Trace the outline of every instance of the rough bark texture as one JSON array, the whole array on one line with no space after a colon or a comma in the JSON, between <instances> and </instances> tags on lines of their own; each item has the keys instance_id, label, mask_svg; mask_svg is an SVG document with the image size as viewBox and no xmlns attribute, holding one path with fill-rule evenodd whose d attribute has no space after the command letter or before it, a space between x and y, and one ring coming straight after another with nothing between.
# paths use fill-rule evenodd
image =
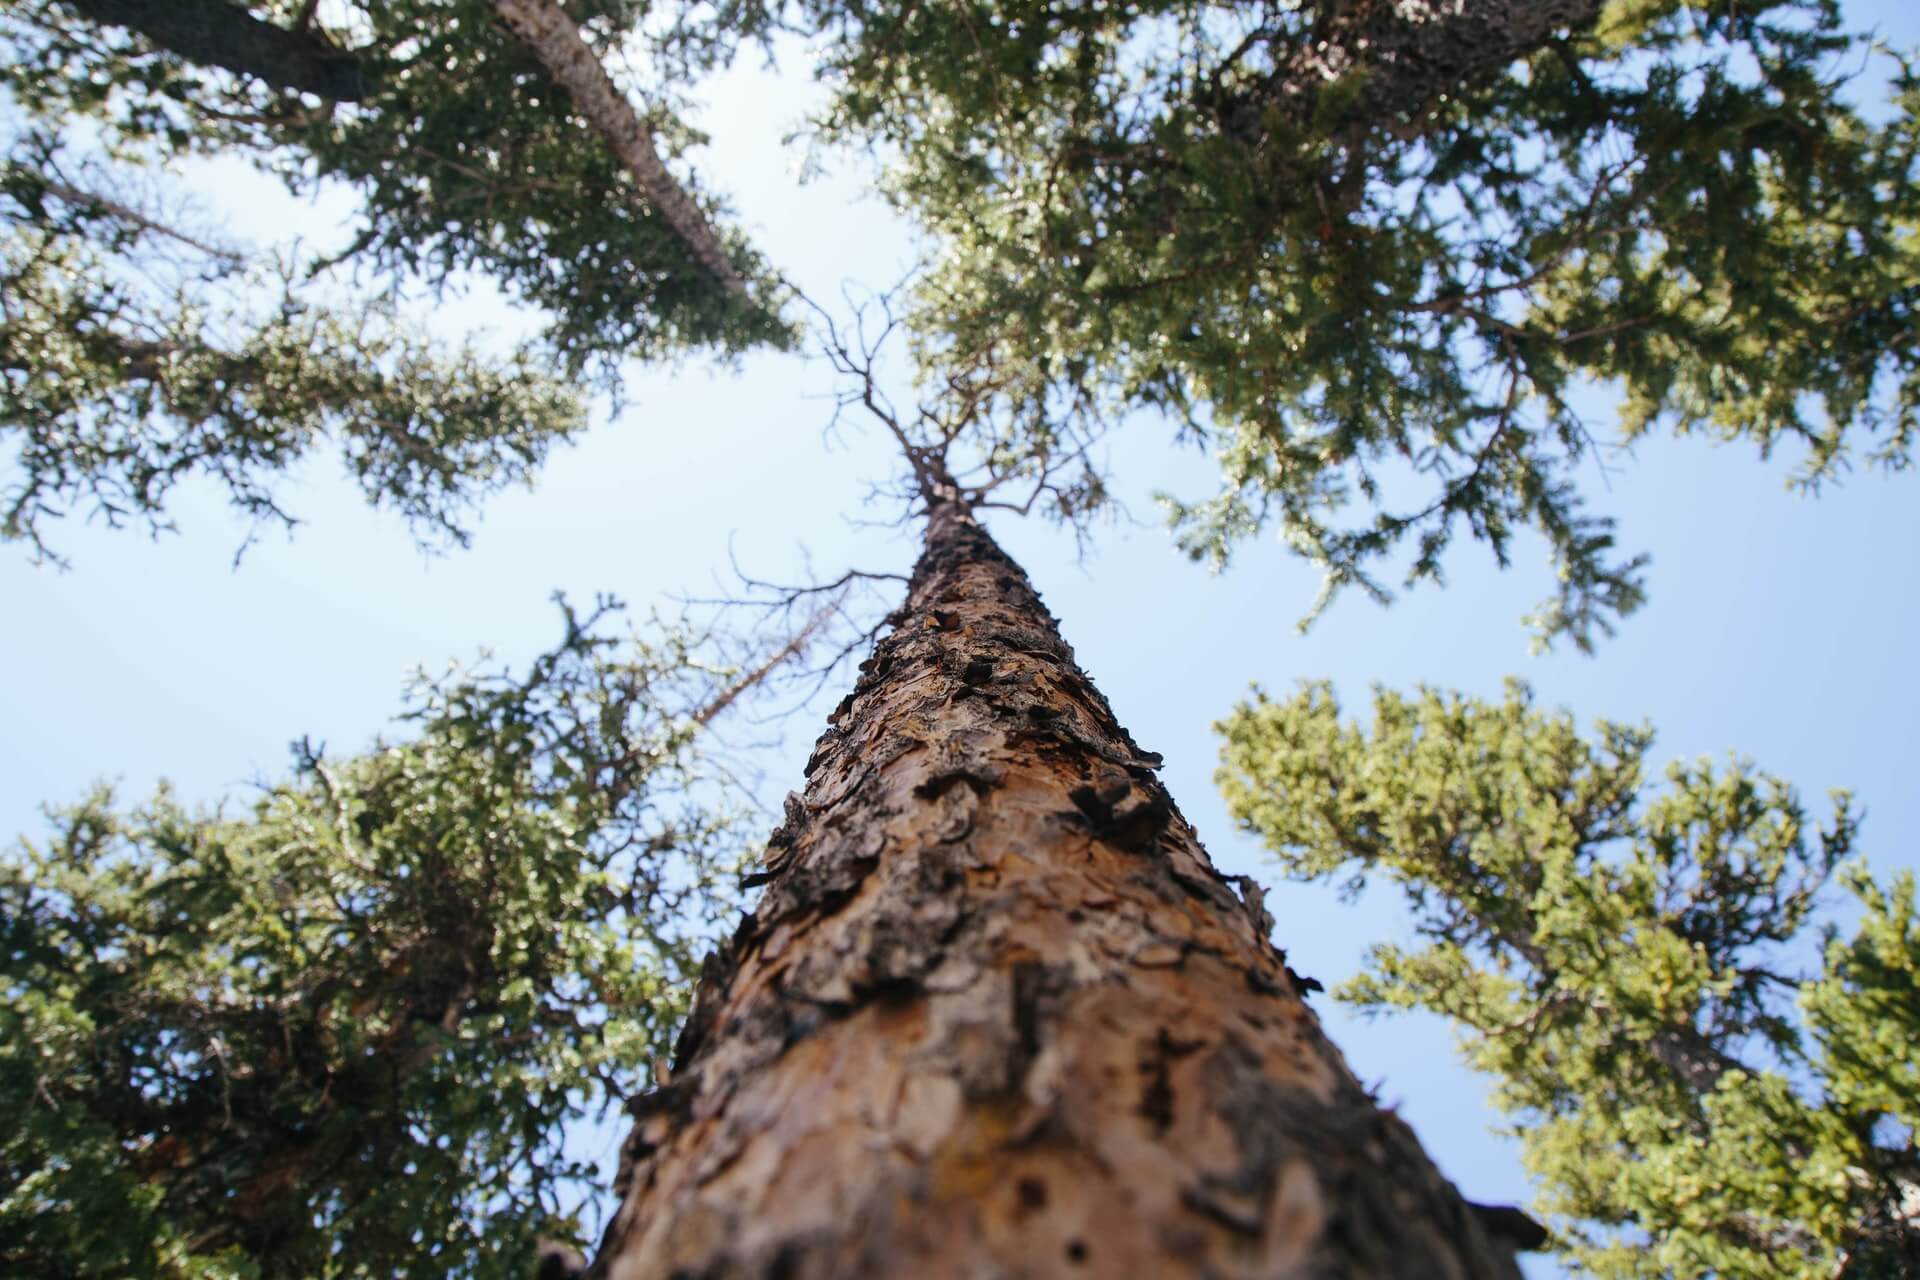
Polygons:
<instances>
[{"instance_id":1,"label":"rough bark texture","mask_svg":"<svg viewBox=\"0 0 1920 1280\"><path fill-rule=\"evenodd\" d=\"M228 0L65 0L74 10L99 23L123 27L190 61L252 76L277 87L309 93L336 102L358 102L370 92L374 81L364 60L352 51L338 49L310 31L290 31L263 20Z\"/></svg>"},{"instance_id":2,"label":"rough bark texture","mask_svg":"<svg viewBox=\"0 0 1920 1280\"><path fill-rule=\"evenodd\" d=\"M593 1273L614 1280L872 1277L1517 1277L1511 1254L1422 1154L1407 1127L1374 1104L1318 1028L1250 881L1241 896L1214 870L1154 773L1159 758L1137 748L1083 673L1023 574L961 508L937 505L907 601L820 741L768 851L764 898L708 966L668 1084L630 1104L637 1121L622 1156L620 1198Z\"/></svg>"},{"instance_id":3,"label":"rough bark texture","mask_svg":"<svg viewBox=\"0 0 1920 1280\"><path fill-rule=\"evenodd\" d=\"M1336 120L1320 120L1321 127L1412 128L1447 95L1456 95L1478 86L1548 43L1556 34L1590 24L1604 8L1607 0L1343 0L1325 5L1309 33L1257 87L1238 95L1224 113L1230 131L1245 134L1261 130L1264 111L1275 108L1296 127L1313 123L1328 85L1358 75L1358 83Z\"/></svg>"},{"instance_id":4,"label":"rough bark texture","mask_svg":"<svg viewBox=\"0 0 1920 1280\"><path fill-rule=\"evenodd\" d=\"M736 297L748 299L746 288L698 206L662 163L649 129L611 79L597 55L586 44L572 18L553 0L495 0L495 8L510 30L526 44L620 160L645 197L692 252L697 260Z\"/></svg>"}]
</instances>

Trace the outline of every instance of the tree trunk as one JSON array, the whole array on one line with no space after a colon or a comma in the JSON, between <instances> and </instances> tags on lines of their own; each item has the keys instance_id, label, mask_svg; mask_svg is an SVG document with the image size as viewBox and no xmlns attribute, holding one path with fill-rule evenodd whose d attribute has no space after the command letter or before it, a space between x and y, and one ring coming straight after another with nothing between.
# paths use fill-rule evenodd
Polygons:
<instances>
[{"instance_id":1,"label":"tree trunk","mask_svg":"<svg viewBox=\"0 0 1920 1280\"><path fill-rule=\"evenodd\" d=\"M1518 1277L1511 1253L1427 1160L1406 1126L1374 1103L1317 1026L1250 881L1244 901L1215 870L1154 774L1158 758L1137 748L1075 661L1026 577L960 504L935 503L909 596L822 737L768 849L764 898L707 966L670 1083L638 1099L596 1274L616 1280L882 1277Z\"/></svg>"},{"instance_id":2,"label":"tree trunk","mask_svg":"<svg viewBox=\"0 0 1920 1280\"><path fill-rule=\"evenodd\" d=\"M614 83L599 56L586 43L577 24L556 0L494 0L494 8L508 28L527 46L620 161L644 197L675 232L698 262L738 299L751 304L751 296L701 209L661 161L650 129Z\"/></svg>"},{"instance_id":3,"label":"tree trunk","mask_svg":"<svg viewBox=\"0 0 1920 1280\"><path fill-rule=\"evenodd\" d=\"M1322 91L1339 80L1358 77L1337 119L1321 120L1323 129L1350 122L1366 127L1419 129L1421 118L1445 97L1473 90L1547 44L1558 33L1587 26L1601 14L1607 0L1363 0L1323 5L1305 41L1285 56L1255 100L1255 105L1275 104L1297 126L1309 126L1320 109Z\"/></svg>"},{"instance_id":4,"label":"tree trunk","mask_svg":"<svg viewBox=\"0 0 1920 1280\"><path fill-rule=\"evenodd\" d=\"M335 48L311 30L289 31L257 17L231 0L66 0L73 9L99 23L123 27L192 62L219 67L259 79L275 87L309 93L334 102L358 102L370 95L377 77L364 58L354 51Z\"/></svg>"}]
</instances>

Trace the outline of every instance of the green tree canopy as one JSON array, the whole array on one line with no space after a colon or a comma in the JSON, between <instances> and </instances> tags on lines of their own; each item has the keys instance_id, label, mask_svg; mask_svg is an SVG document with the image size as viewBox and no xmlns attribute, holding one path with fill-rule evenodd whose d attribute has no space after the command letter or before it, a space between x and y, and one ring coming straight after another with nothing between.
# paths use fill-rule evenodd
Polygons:
<instances>
[{"instance_id":1,"label":"green tree canopy","mask_svg":"<svg viewBox=\"0 0 1920 1280\"><path fill-rule=\"evenodd\" d=\"M683 1014L697 942L731 898L728 874L743 848L725 810L703 802L691 737L715 693L684 629L625 639L610 632L605 608L568 621L563 641L520 674L466 670L416 683L404 717L412 732L347 760L295 743L296 772L239 813L188 811L164 789L143 807L122 809L105 790L54 814L50 836L0 857L0 1103L9 1119L0 1142L0 1272L25 1276L525 1276L537 1233L577 1234L570 1214L605 1175L562 1151L566 1125L637 1090L648 1062L664 1060Z\"/></svg>"},{"instance_id":2,"label":"green tree canopy","mask_svg":"<svg viewBox=\"0 0 1920 1280\"><path fill-rule=\"evenodd\" d=\"M569 96L485 0L434 0L325 6L273 0L244 6L217 0L170 5L134 0L24 0L11 6L6 36L17 52L6 81L17 103L45 120L93 119L113 142L176 154L231 150L254 160L302 192L329 178L346 182L363 198L357 234L345 258L382 273L417 274L433 285L464 269L487 274L551 317L547 340L577 368L590 361L666 355L690 345L732 350L786 338L787 330L763 307L722 287L655 207L637 196L632 178L594 134ZM594 0L571 11L584 41L608 59L645 15L646 6L627 0ZM745 279L771 289L767 267L736 232L720 232L733 266ZM646 122L673 153L699 138L672 115L670 95ZM272 47L241 57L227 46L265 32ZM711 218L725 211L689 177L681 179ZM302 52L326 71L303 77L287 64Z\"/></svg>"},{"instance_id":3,"label":"green tree canopy","mask_svg":"<svg viewBox=\"0 0 1920 1280\"><path fill-rule=\"evenodd\" d=\"M191 478L212 479L244 513L292 523L275 492L279 476L323 438L335 436L356 482L372 502L400 511L423 540L465 540L465 513L480 496L509 483L526 482L552 445L571 437L584 423L583 401L549 375L538 352L525 348L502 357L434 341L380 301L347 309L302 286L291 264L260 264L148 218L129 205L63 177L61 151L42 138L32 165L15 158L0 173L0 215L8 222L0 250L0 431L15 437L17 475L4 493L0 537L27 540L41 555L59 557L49 521L79 509L110 522L164 527L172 489Z\"/></svg>"},{"instance_id":4,"label":"green tree canopy","mask_svg":"<svg viewBox=\"0 0 1920 1280\"><path fill-rule=\"evenodd\" d=\"M537 353L572 377L697 346L731 352L790 340L779 283L692 174L675 173L658 200L612 140L645 135L674 156L698 136L673 113L681 89L778 30L805 32L832 94L818 125L828 140L877 145L891 196L932 235L911 318L922 376L966 399L988 456L1077 454L1119 412L1152 407L1218 451L1225 483L1213 498L1168 500L1186 548L1222 564L1240 539L1271 526L1325 570L1326 593L1435 578L1461 529L1505 560L1527 530L1548 543L1560 586L1534 617L1540 635L1588 646L1644 597L1644 558L1618 548L1610 519L1584 506L1576 475L1601 442L1578 406L1589 383L1619 392L1623 440L1666 429L1796 448L1795 482L1814 488L1858 458L1897 468L1910 458L1920 386L1914 335L1917 86L1904 61L1848 33L1837 0L1479 0L1465 5L1156 3L1129 5L747 3L653 11L634 0L432 0L316 7L291 1L16 0L4 13L12 101L44 122L86 117L121 158L237 150L304 191L337 179L362 196L356 236L341 256L363 294L484 273L547 317ZM609 126L524 35L528 12L571 30L589 62L642 61L651 80L630 126ZM126 440L153 420L127 403L153 394L145 363L104 357L81 383ZM475 415L472 434L524 471L524 441L563 438L565 419L516 404ZM253 419L188 414L183 421L263 471ZM38 488L67 502L87 487L86 450ZM14 411L54 442L74 432L30 395ZM30 384L44 357L30 344L8 362ZM341 379L321 376L315 401L339 402ZM703 251L674 210L712 232ZM127 484L108 467L109 513Z\"/></svg>"},{"instance_id":5,"label":"green tree canopy","mask_svg":"<svg viewBox=\"0 0 1920 1280\"><path fill-rule=\"evenodd\" d=\"M549 446L579 429L581 377L616 387L619 362L702 348L727 353L790 340L770 271L736 231L715 233L735 286L720 279L591 129L533 52L481 1L326 6L324 20L313 4L17 0L0 9L0 75L12 121L0 199L0 430L15 441L19 478L8 488L2 535L46 547L46 520L75 508L162 525L167 490L189 475L213 476L245 511L279 516L270 483L322 435L338 435L361 486L433 532L460 536L459 512L494 486L528 478ZM278 176L297 194L344 182L361 197L351 241L327 260L213 242L158 214L157 175L182 156L237 155ZM458 284L464 273L489 277L546 320L538 340L506 354L442 350L406 320L404 296ZM645 7L617 2L588 6L578 30L590 49L610 56ZM670 99L643 112L643 124L672 157L698 138L672 115ZM678 183L695 216L717 224L725 210L689 177Z\"/></svg>"},{"instance_id":6,"label":"green tree canopy","mask_svg":"<svg viewBox=\"0 0 1920 1280\"><path fill-rule=\"evenodd\" d=\"M1624 440L1661 428L1798 448L1797 482L1816 486L1854 457L1904 467L1920 410L1915 82L1906 65L1847 35L1836 0L1480 0L1466 4L1218 4L1185 0L1067 6L988 0L983 3L813 5L814 19L841 35L827 66L838 92L824 125L830 136L884 141L890 194L937 238L912 319L931 375L988 375L1029 448L1057 449L1125 408L1160 408L1219 453L1225 480L1216 498L1171 502L1174 521L1191 553L1224 563L1236 541L1269 525L1324 569L1328 594L1352 584L1384 597L1384 574L1437 579L1447 543L1464 528L1506 562L1513 537L1529 528L1549 542L1561 585L1533 621L1585 647L1643 598L1642 558L1617 549L1610 521L1583 508L1574 476L1597 445L1575 396L1590 381L1619 392ZM1850 81L1868 67L1891 76L1883 123L1851 105Z\"/></svg>"},{"instance_id":7,"label":"green tree canopy","mask_svg":"<svg viewBox=\"0 0 1920 1280\"><path fill-rule=\"evenodd\" d=\"M1920 928L1911 873L1878 885L1851 854L1859 824L1843 792L1824 826L1815 824L1790 786L1745 761L1673 763L1658 786L1645 775L1651 729L1604 722L1583 738L1567 715L1538 711L1527 688L1514 681L1499 704L1424 689L1414 698L1378 690L1371 727L1343 722L1331 688L1310 684L1289 700L1257 695L1225 720L1221 785L1236 820L1261 837L1290 877L1336 880L1350 893L1381 877L1404 894L1420 944L1374 946L1365 972L1337 988L1336 996L1367 1010L1426 1009L1455 1023L1470 1064L1496 1079L1495 1102L1510 1115L1566 1256L1600 1276L1896 1277L1920 1268ZM1836 874L1856 900L1858 923L1814 941L1820 892Z\"/></svg>"}]
</instances>

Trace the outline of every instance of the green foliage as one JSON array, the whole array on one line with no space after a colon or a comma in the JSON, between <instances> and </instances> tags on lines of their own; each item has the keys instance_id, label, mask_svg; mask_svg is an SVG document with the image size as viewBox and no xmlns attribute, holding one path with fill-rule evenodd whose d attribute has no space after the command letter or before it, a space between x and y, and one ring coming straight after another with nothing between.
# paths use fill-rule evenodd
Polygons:
<instances>
[{"instance_id":1,"label":"green foliage","mask_svg":"<svg viewBox=\"0 0 1920 1280\"><path fill-rule=\"evenodd\" d=\"M1344 724L1330 688L1311 684L1284 702L1260 695L1225 720L1221 785L1237 821L1264 840L1290 877L1339 880L1349 893L1383 877L1405 894L1420 945L1374 947L1366 970L1336 993L1365 1010L1420 1009L1444 1015L1459 1028L1467 1060L1497 1081L1496 1102L1513 1117L1566 1257L1597 1276L1869 1277L1911 1274L1920 1261L1920 1157L1912 1138L1920 1117L1920 932L1910 874L1883 888L1848 858L1858 826L1843 792L1827 825L1815 828L1790 786L1742 761L1673 763L1656 789L1643 774L1651 730L1602 722L1584 739L1567 715L1538 712L1526 687L1514 681L1498 705L1424 689L1414 698L1376 691L1372 727ZM1811 945L1817 896L1838 868L1862 913L1850 938L1829 928L1823 951ZM1818 972L1803 977L1796 962L1819 958Z\"/></svg>"},{"instance_id":2,"label":"green foliage","mask_svg":"<svg viewBox=\"0 0 1920 1280\"><path fill-rule=\"evenodd\" d=\"M115 525L131 520L159 529L172 488L191 477L212 479L243 512L293 522L273 496L280 475L324 438L335 438L357 483L372 501L403 513L421 536L465 541L462 516L483 494L530 478L550 447L581 429L581 399L545 375L529 350L491 358L468 346L453 352L417 333L384 304L349 312L311 299L286 270L249 268L238 255L144 219L132 207L58 178L58 152L44 144L0 173L0 435L13 437L17 470L0 511L0 537L25 540L50 555L48 522L79 506Z\"/></svg>"},{"instance_id":3,"label":"green foliage","mask_svg":"<svg viewBox=\"0 0 1920 1280\"><path fill-rule=\"evenodd\" d=\"M1815 489L1856 460L1907 466L1920 402L1917 80L1892 53L1874 60L1844 32L1835 0L1564 0L1445 6L1240 6L1181 0L1134 5L732 3L653 10L639 0L594 0L569 11L609 62L639 52L663 78L642 113L673 157L698 138L671 113L681 84L789 25L813 33L833 96L820 124L825 137L877 144L889 161L888 190L934 237L912 318L926 377L946 395L963 386L981 451L1002 466L1075 455L1119 413L1159 409L1218 453L1224 484L1214 497L1165 499L1185 548L1222 566L1240 540L1270 526L1326 572L1322 603L1349 586L1388 599L1392 577L1436 579L1462 530L1506 562L1525 536L1548 545L1559 587L1534 616L1539 636L1589 646L1644 599L1644 558L1620 550L1611 520L1586 508L1575 477L1602 445L1574 405L1595 382L1620 391L1624 441L1660 429L1795 449L1794 483ZM368 298L485 274L547 316L543 342L515 358L616 384L620 359L791 342L776 279L736 232L721 228L726 253L759 302L742 301L710 276L483 0L339 4L22 0L0 13L12 101L45 121L88 120L101 146L123 160L238 151L304 192L336 179L362 196L356 235L340 257ZM1849 75L1888 68L1889 99L1877 117L1855 110ZM682 174L710 222L725 210ZM273 38L241 57L244 29ZM1079 496L1055 514L1085 518Z\"/></svg>"},{"instance_id":4,"label":"green foliage","mask_svg":"<svg viewBox=\"0 0 1920 1280\"><path fill-rule=\"evenodd\" d=\"M337 67L353 67L350 101L291 92L272 78L201 65L122 27L97 24L50 0L29 0L0 9L1 81L22 127L0 187L0 430L14 439L19 470L0 532L46 551L46 522L78 505L107 518L164 526L167 491L186 475L212 476L244 511L283 519L271 482L323 434L337 437L362 488L433 534L462 538L462 511L502 484L529 480L549 447L581 426L580 398L556 376L617 387L619 361L707 348L729 353L793 337L773 311L740 301L699 264L523 46L500 27L482 0L438 0L329 8L339 28L318 26L310 5L256 4L251 10ZM183 156L236 154L280 176L296 194L344 181L363 198L349 245L323 264L203 243L121 195ZM457 287L464 274L486 275L547 317L543 337L504 355L442 351L400 321L410 292ZM609 50L645 9L611 0L583 16L586 38ZM778 291L765 266L736 233L721 233L734 266L767 297ZM648 114L670 157L698 139L662 108ZM212 3L197 33L218 42L243 9ZM351 302L313 282L324 268L352 276ZM168 5L74 5L147 14L163 36ZM710 219L723 212L714 198L692 192ZM87 182L61 176L83 164Z\"/></svg>"},{"instance_id":5,"label":"green foliage","mask_svg":"<svg viewBox=\"0 0 1920 1280\"><path fill-rule=\"evenodd\" d=\"M366 24L364 54L381 60L380 88L365 102L293 128L289 136L312 156L315 176L349 180L366 198L359 251L383 269L417 272L435 283L462 269L491 275L554 318L546 338L572 370L598 359L608 372L624 357L657 358L697 345L730 352L791 341L792 333L771 311L749 307L720 287L657 212L640 200L612 152L596 140L531 55L500 28L485 0L416 0L412 3L358 5L355 20ZM584 35L608 51L644 16L645 5L610 0L590 6ZM739 232L723 236L734 269L769 295L778 284ZM646 114L671 156L702 138L661 109ZM725 211L717 199L685 183L715 225Z\"/></svg>"},{"instance_id":6,"label":"green foliage","mask_svg":"<svg viewBox=\"0 0 1920 1280\"><path fill-rule=\"evenodd\" d=\"M1179 0L1065 7L993 0L982 3L814 5L814 19L839 34L826 72L838 90L825 132L886 143L892 195L938 237L913 318L935 383L957 371L992 369L1018 423L1104 420L1133 407L1163 410L1218 453L1225 484L1214 499L1167 502L1189 552L1223 565L1239 540L1269 526L1324 569L1327 596L1351 585L1386 598L1385 573L1437 580L1447 544L1463 528L1504 562L1528 528L1548 543L1561 585L1534 618L1540 635L1588 646L1642 600L1644 558L1619 553L1610 521L1585 510L1573 478L1598 445L1572 398L1589 381L1623 392L1623 439L1662 429L1801 448L1796 483L1819 485L1857 455L1892 468L1909 463L1920 400L1915 109L1920 83L1896 64L1885 125L1847 105L1847 77L1869 61L1828 0L1664 0L1608 6L1604 20L1514 37L1532 5L1480 3L1488 29L1435 38L1417 25L1456 6L1234 6Z\"/></svg>"},{"instance_id":7,"label":"green foliage","mask_svg":"<svg viewBox=\"0 0 1920 1280\"><path fill-rule=\"evenodd\" d=\"M385 273L417 274L437 286L462 269L485 273L550 314L549 343L576 370L587 360L602 361L608 377L622 357L657 357L694 345L734 351L791 337L777 317L729 295L706 273L664 222L635 195L631 181L529 52L504 29L485 0L427 0L329 7L325 18L293 0L270 0L245 7L280 28L298 32L357 67L363 92L350 102L291 93L269 79L200 66L126 29L78 21L56 0L31 0L18 6L4 34L22 54L7 80L17 100L54 121L85 113L116 141L175 153L236 149L304 192L330 177L348 182L365 198L349 257ZM598 0L574 12L589 43L608 56L646 13L633 0ZM736 233L727 238L734 265L744 277L772 286L764 265ZM648 113L664 144L676 151L698 138L662 108ZM709 216L722 212L716 201L695 191Z\"/></svg>"},{"instance_id":8,"label":"green foliage","mask_svg":"<svg viewBox=\"0 0 1920 1280\"><path fill-rule=\"evenodd\" d=\"M693 716L706 688L679 632L652 644L606 635L603 609L582 620L568 611L566 638L521 676L462 671L416 684L406 716L413 734L341 762L298 742L294 777L266 791L243 816L187 811L164 789L145 807L122 811L105 790L54 816L51 835L0 860L0 1102L10 1120L0 1143L0 1270L10 1275L234 1276L524 1276L535 1232L576 1232L567 1200L605 1175L562 1154L564 1126L634 1091L645 1063L664 1057L685 1005L695 941L730 899L720 886L736 847L724 815L694 804Z\"/></svg>"}]
</instances>

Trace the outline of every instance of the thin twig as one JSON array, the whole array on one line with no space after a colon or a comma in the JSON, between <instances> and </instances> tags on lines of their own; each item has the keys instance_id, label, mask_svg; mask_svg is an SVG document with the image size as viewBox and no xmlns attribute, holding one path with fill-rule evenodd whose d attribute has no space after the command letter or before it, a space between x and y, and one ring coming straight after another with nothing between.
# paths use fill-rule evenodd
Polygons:
<instances>
[{"instance_id":1,"label":"thin twig","mask_svg":"<svg viewBox=\"0 0 1920 1280\"><path fill-rule=\"evenodd\" d=\"M240 266L244 260L239 252L229 248L213 245L149 216L130 206L97 193L84 190L41 175L34 175L44 192L77 209L96 209L102 213L151 233L171 239L207 255Z\"/></svg>"}]
</instances>

